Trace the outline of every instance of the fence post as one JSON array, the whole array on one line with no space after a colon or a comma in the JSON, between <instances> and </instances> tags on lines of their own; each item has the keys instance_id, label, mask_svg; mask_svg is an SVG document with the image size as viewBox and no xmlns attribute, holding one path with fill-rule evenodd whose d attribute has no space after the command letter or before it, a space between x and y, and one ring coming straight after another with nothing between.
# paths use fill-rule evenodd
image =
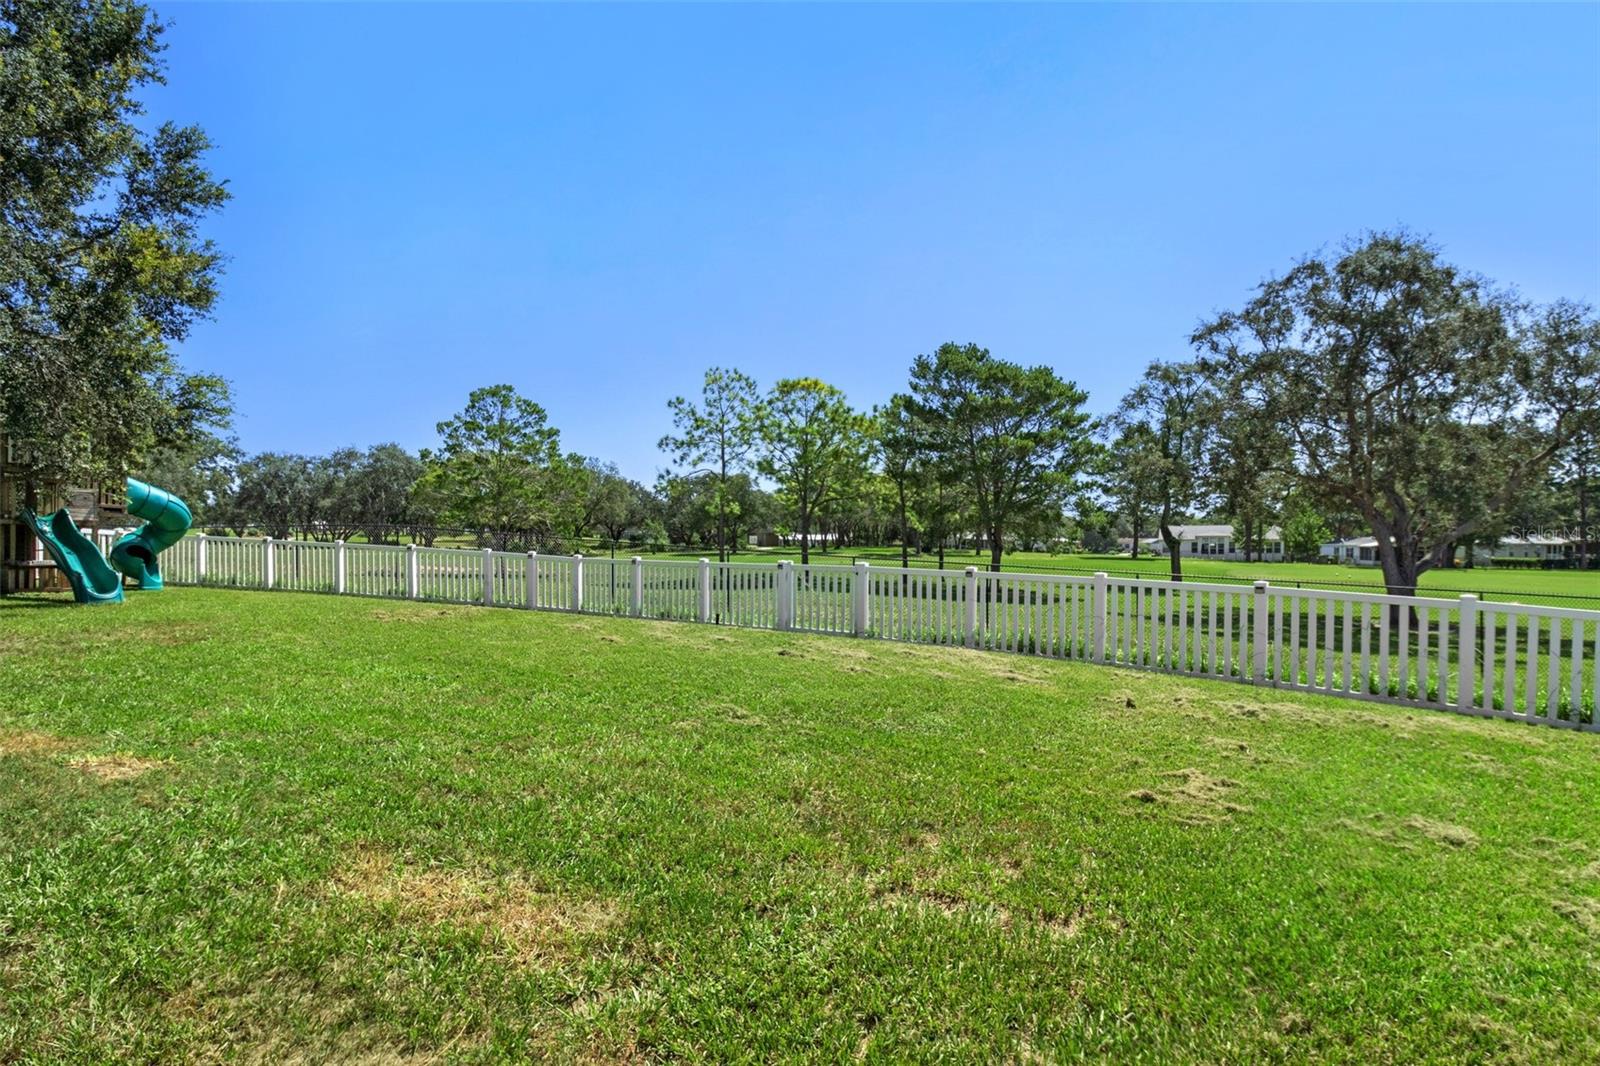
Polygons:
<instances>
[{"instance_id":1,"label":"fence post","mask_svg":"<svg viewBox=\"0 0 1600 1066\"><path fill-rule=\"evenodd\" d=\"M538 573L537 552L530 550L527 555L525 584L526 582L526 608L530 610L537 608L538 604Z\"/></svg>"},{"instance_id":2,"label":"fence post","mask_svg":"<svg viewBox=\"0 0 1600 1066\"><path fill-rule=\"evenodd\" d=\"M343 594L346 590L347 561L345 541L339 538L335 543L334 574L334 593Z\"/></svg>"},{"instance_id":3,"label":"fence post","mask_svg":"<svg viewBox=\"0 0 1600 1066\"><path fill-rule=\"evenodd\" d=\"M869 563L862 561L854 564L854 572L852 585L854 636L866 636L869 626L869 598L870 588Z\"/></svg>"},{"instance_id":4,"label":"fence post","mask_svg":"<svg viewBox=\"0 0 1600 1066\"><path fill-rule=\"evenodd\" d=\"M1093 576L1092 610L1093 660L1102 662L1106 661L1106 635L1109 595L1109 575L1105 572L1096 572Z\"/></svg>"},{"instance_id":5,"label":"fence post","mask_svg":"<svg viewBox=\"0 0 1600 1066\"><path fill-rule=\"evenodd\" d=\"M208 574L208 540L206 535L202 533L197 536L197 583L202 584L206 582Z\"/></svg>"},{"instance_id":6,"label":"fence post","mask_svg":"<svg viewBox=\"0 0 1600 1066\"><path fill-rule=\"evenodd\" d=\"M273 538L269 536L263 540L264 561L263 574L264 588L270 590L275 586L275 551Z\"/></svg>"},{"instance_id":7,"label":"fence post","mask_svg":"<svg viewBox=\"0 0 1600 1066\"><path fill-rule=\"evenodd\" d=\"M965 578L964 585L965 596L964 611L964 642L966 647L975 647L977 640L978 582L976 566L967 566L964 571Z\"/></svg>"},{"instance_id":8,"label":"fence post","mask_svg":"<svg viewBox=\"0 0 1600 1066\"><path fill-rule=\"evenodd\" d=\"M1254 584L1252 636L1253 640L1253 683L1260 685L1266 681L1268 616L1268 592L1269 582L1257 580Z\"/></svg>"},{"instance_id":9,"label":"fence post","mask_svg":"<svg viewBox=\"0 0 1600 1066\"><path fill-rule=\"evenodd\" d=\"M416 544L407 544L405 579L407 598L414 599L418 598L419 592L418 554Z\"/></svg>"},{"instance_id":10,"label":"fence post","mask_svg":"<svg viewBox=\"0 0 1600 1066\"><path fill-rule=\"evenodd\" d=\"M583 574L584 558L580 553L572 555L572 591L571 610L575 612L581 612L583 608Z\"/></svg>"},{"instance_id":11,"label":"fence post","mask_svg":"<svg viewBox=\"0 0 1600 1066\"><path fill-rule=\"evenodd\" d=\"M699 563L698 582L697 586L698 598L698 606L697 610L698 620L703 623L711 620L712 591L711 586L710 563L707 558L700 558Z\"/></svg>"},{"instance_id":12,"label":"fence post","mask_svg":"<svg viewBox=\"0 0 1600 1066\"><path fill-rule=\"evenodd\" d=\"M1456 707L1463 711L1470 711L1475 707L1476 673L1475 661L1477 636L1478 595L1462 594L1459 600L1459 617L1457 659L1457 692Z\"/></svg>"},{"instance_id":13,"label":"fence post","mask_svg":"<svg viewBox=\"0 0 1600 1066\"><path fill-rule=\"evenodd\" d=\"M776 594L777 598L776 628L781 631L792 630L794 621L794 595L795 591L794 570L792 562L785 560L778 562Z\"/></svg>"},{"instance_id":14,"label":"fence post","mask_svg":"<svg viewBox=\"0 0 1600 1066\"><path fill-rule=\"evenodd\" d=\"M643 582L642 557L634 556L631 561L631 586L630 609L633 616L638 617L643 616Z\"/></svg>"},{"instance_id":15,"label":"fence post","mask_svg":"<svg viewBox=\"0 0 1600 1066\"><path fill-rule=\"evenodd\" d=\"M492 548L486 547L482 551L482 602L484 606L494 606L494 561Z\"/></svg>"}]
</instances>

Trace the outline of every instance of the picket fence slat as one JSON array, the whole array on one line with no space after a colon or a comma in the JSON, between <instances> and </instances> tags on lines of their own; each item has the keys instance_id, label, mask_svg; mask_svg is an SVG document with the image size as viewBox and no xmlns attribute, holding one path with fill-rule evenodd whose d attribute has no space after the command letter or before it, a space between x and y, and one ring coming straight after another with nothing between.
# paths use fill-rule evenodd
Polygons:
<instances>
[{"instance_id":1,"label":"picket fence slat","mask_svg":"<svg viewBox=\"0 0 1600 1066\"><path fill-rule=\"evenodd\" d=\"M161 557L168 584L268 589L628 616L879 639L1074 659L1596 731L1595 701L1600 685L1600 611L1526 605L1338 591L1120 578L1022 574L868 566L594 558L467 549L201 536L186 537Z\"/></svg>"}]
</instances>

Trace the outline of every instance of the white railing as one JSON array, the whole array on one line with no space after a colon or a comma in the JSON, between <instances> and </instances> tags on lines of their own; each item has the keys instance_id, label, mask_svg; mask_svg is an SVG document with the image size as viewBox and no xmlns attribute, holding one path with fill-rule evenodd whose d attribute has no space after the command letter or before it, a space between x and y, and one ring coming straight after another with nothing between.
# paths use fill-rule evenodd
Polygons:
<instances>
[{"instance_id":1,"label":"white railing","mask_svg":"<svg viewBox=\"0 0 1600 1066\"><path fill-rule=\"evenodd\" d=\"M1120 578L854 566L592 558L453 549L192 536L163 554L168 583L309 591L665 619L967 647L1093 662L1594 730L1596 690L1600 690L1600 611L1478 601L1472 594L1452 599L1361 593Z\"/></svg>"}]
</instances>

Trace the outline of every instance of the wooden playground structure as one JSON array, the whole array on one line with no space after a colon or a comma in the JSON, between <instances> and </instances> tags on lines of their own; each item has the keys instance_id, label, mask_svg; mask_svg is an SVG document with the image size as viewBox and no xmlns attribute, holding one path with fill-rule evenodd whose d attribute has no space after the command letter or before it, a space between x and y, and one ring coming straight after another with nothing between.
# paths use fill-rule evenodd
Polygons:
<instances>
[{"instance_id":1,"label":"wooden playground structure","mask_svg":"<svg viewBox=\"0 0 1600 1066\"><path fill-rule=\"evenodd\" d=\"M66 589L66 582L28 527L19 520L18 511L29 503L27 445L0 431L0 595L21 591ZM103 541L99 531L126 527L129 523L122 479L104 485L74 486L58 482L43 482L33 485L31 506L37 513L48 514L65 506L77 524Z\"/></svg>"}]
</instances>

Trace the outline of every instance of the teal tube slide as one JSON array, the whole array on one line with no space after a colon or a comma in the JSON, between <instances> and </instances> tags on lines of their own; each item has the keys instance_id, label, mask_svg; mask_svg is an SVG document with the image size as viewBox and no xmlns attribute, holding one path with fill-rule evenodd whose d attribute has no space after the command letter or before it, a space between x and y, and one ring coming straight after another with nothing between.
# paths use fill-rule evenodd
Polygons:
<instances>
[{"instance_id":1,"label":"teal tube slide","mask_svg":"<svg viewBox=\"0 0 1600 1066\"><path fill-rule=\"evenodd\" d=\"M20 513L21 520L29 526L68 581L76 601L81 604L100 604L121 602L123 598L121 577L109 566L96 545L81 533L65 508L56 512L47 523L42 523L36 514L25 508Z\"/></svg>"},{"instance_id":2,"label":"teal tube slide","mask_svg":"<svg viewBox=\"0 0 1600 1066\"><path fill-rule=\"evenodd\" d=\"M132 515L147 520L144 526L120 539L111 550L111 565L123 574L135 580L139 588L145 590L158 590L164 587L157 555L183 538L192 523L191 511L182 500L168 492L130 477L126 483L128 512Z\"/></svg>"}]
</instances>

